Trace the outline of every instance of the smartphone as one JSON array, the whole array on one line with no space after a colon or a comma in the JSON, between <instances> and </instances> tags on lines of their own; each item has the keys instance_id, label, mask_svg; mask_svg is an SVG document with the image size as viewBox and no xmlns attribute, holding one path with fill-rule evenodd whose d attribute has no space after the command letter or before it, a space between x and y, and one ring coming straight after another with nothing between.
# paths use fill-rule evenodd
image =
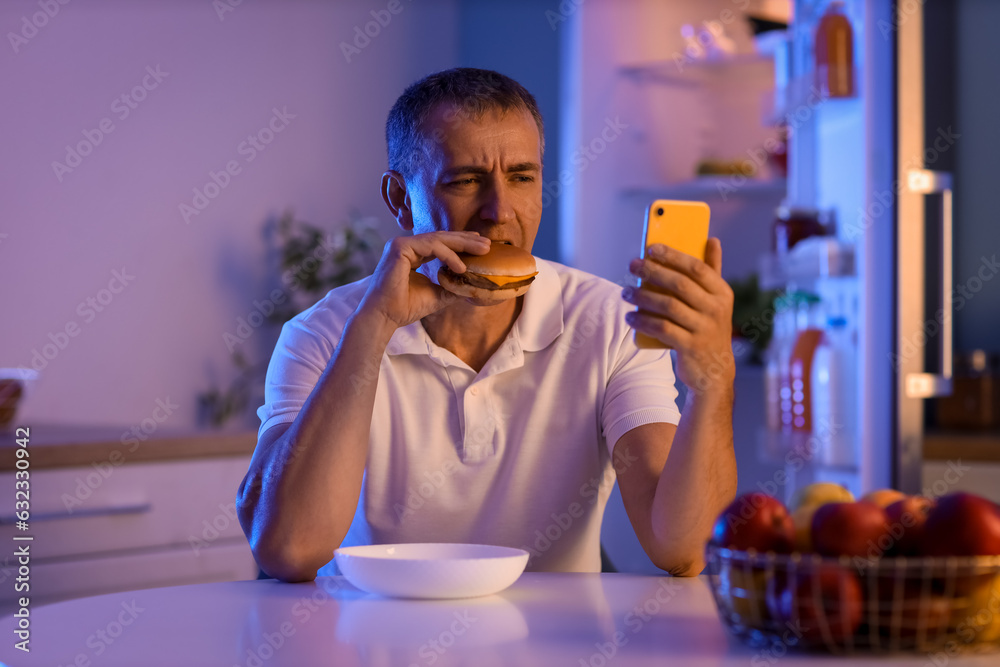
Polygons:
<instances>
[{"instance_id":1,"label":"smartphone","mask_svg":"<svg viewBox=\"0 0 1000 667\"><path fill-rule=\"evenodd\" d=\"M704 261L709 232L710 207L704 202L667 200L654 200L646 210L641 257L646 258L649 247L655 244L662 244L698 258ZM661 341L647 335L635 332L635 344L641 348L667 348ZM641 278L638 287L643 287Z\"/></svg>"}]
</instances>

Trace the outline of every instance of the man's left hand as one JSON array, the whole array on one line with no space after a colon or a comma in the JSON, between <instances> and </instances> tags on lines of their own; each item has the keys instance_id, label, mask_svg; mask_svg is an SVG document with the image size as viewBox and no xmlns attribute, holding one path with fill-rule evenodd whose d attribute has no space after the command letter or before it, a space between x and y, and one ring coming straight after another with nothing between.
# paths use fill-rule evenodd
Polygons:
<instances>
[{"instance_id":1,"label":"man's left hand","mask_svg":"<svg viewBox=\"0 0 1000 667\"><path fill-rule=\"evenodd\" d=\"M639 308L638 312L627 313L626 320L634 329L657 339L677 351L677 376L689 389L699 393L717 388L731 391L735 373L731 339L732 333L733 291L721 275L722 255L721 243L716 237L707 242L705 262L659 243L649 247L646 259L635 258L630 262L629 271L642 279L643 288L627 287L623 290L623 299Z\"/></svg>"}]
</instances>

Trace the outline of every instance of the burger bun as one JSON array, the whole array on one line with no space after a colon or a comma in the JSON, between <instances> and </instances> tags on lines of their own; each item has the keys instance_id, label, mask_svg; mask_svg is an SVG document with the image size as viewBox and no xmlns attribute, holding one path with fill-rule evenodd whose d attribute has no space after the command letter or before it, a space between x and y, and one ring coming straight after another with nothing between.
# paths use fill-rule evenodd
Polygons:
<instances>
[{"instance_id":1,"label":"burger bun","mask_svg":"<svg viewBox=\"0 0 1000 667\"><path fill-rule=\"evenodd\" d=\"M471 284L462 276L492 276L531 279L537 271L535 259L528 251L507 243L493 242L488 253L481 255L466 253L459 253L459 257L466 266L466 274L457 274L444 266L438 271L437 282L443 288L453 293L467 298L477 305L494 305L524 295L530 287L530 283L517 286L504 286L490 287L486 281L478 280L478 285Z\"/></svg>"}]
</instances>

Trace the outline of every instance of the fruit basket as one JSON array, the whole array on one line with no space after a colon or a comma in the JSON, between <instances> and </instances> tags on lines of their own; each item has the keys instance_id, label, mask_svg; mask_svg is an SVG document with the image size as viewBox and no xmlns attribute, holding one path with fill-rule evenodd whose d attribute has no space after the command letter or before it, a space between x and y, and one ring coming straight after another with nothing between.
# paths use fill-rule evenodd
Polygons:
<instances>
[{"instance_id":1,"label":"fruit basket","mask_svg":"<svg viewBox=\"0 0 1000 667\"><path fill-rule=\"evenodd\" d=\"M905 652L912 651L954 654L1000 650L1000 556L951 557L833 558L801 553L782 554L735 550L710 544L706 551L712 592L721 620L728 630L750 646L824 651L836 654Z\"/></svg>"}]
</instances>

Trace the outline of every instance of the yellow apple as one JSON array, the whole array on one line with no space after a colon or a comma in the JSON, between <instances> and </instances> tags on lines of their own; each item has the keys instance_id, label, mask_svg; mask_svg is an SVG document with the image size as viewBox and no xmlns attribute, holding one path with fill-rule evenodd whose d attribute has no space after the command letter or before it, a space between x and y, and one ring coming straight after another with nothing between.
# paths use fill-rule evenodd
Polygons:
<instances>
[{"instance_id":1,"label":"yellow apple","mask_svg":"<svg viewBox=\"0 0 1000 667\"><path fill-rule=\"evenodd\" d=\"M803 553L810 553L813 551L812 542L811 525L813 516L817 509L822 505L805 505L795 510L792 515L792 519L794 528L794 550Z\"/></svg>"},{"instance_id":2,"label":"yellow apple","mask_svg":"<svg viewBox=\"0 0 1000 667\"><path fill-rule=\"evenodd\" d=\"M828 482L816 482L800 489L794 494L790 508L794 511L802 507L813 505L817 506L832 502L855 502L854 496L845 486Z\"/></svg>"},{"instance_id":3,"label":"yellow apple","mask_svg":"<svg viewBox=\"0 0 1000 667\"><path fill-rule=\"evenodd\" d=\"M1000 575L976 575L977 583L974 589L965 599L966 604L957 604L954 609L951 621L956 628L960 638L965 641L994 642L1000 639Z\"/></svg>"}]
</instances>

